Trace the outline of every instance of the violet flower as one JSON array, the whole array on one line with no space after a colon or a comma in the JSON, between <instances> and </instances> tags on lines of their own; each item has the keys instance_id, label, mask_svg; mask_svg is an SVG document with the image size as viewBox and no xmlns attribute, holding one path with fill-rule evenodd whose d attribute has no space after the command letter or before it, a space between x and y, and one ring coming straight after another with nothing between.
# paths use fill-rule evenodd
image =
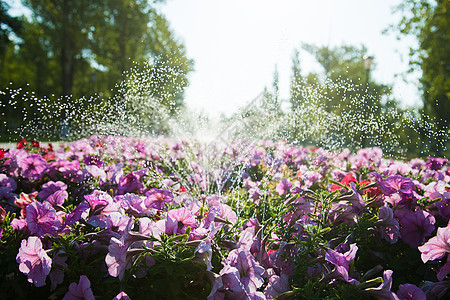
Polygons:
<instances>
[{"instance_id":1,"label":"violet flower","mask_svg":"<svg viewBox=\"0 0 450 300\"><path fill-rule=\"evenodd\" d=\"M388 206L386 205L379 208L380 211L378 216L379 220L373 225L379 226L378 231L381 237L383 238L391 244L395 244L400 236L400 226L398 221L394 217L393 210Z\"/></svg>"},{"instance_id":2,"label":"violet flower","mask_svg":"<svg viewBox=\"0 0 450 300\"><path fill-rule=\"evenodd\" d=\"M349 274L348 274L350 266L350 262L356 257L356 253L359 248L354 244L350 244L350 249L346 252L342 254L338 252L331 249L328 250L325 256L325 260L331 263L335 266L335 270L331 274L335 277L351 283L358 283L356 279L350 278Z\"/></svg>"},{"instance_id":3,"label":"violet flower","mask_svg":"<svg viewBox=\"0 0 450 300\"><path fill-rule=\"evenodd\" d=\"M429 236L433 232L435 228L435 219L432 215L427 212L420 210L414 212L408 212L404 214L400 220L400 231L403 241L405 242L413 248L415 248L420 245L425 241L425 237Z\"/></svg>"},{"instance_id":4,"label":"violet flower","mask_svg":"<svg viewBox=\"0 0 450 300\"><path fill-rule=\"evenodd\" d=\"M39 180L43 176L47 166L47 162L42 157L40 154L31 154L21 160L20 160L19 164L21 168L21 172L20 174L22 177L34 180Z\"/></svg>"},{"instance_id":5,"label":"violet flower","mask_svg":"<svg viewBox=\"0 0 450 300\"><path fill-rule=\"evenodd\" d=\"M139 180L148 173L148 169L140 169L142 170L135 171L130 173L126 175L121 175L123 176L119 179L118 186L118 190L117 190L119 195L122 195L126 193L130 193L134 192L141 193L143 192L145 188L144 184Z\"/></svg>"},{"instance_id":6,"label":"violet flower","mask_svg":"<svg viewBox=\"0 0 450 300\"><path fill-rule=\"evenodd\" d=\"M53 182L55 181L50 181L42 185L42 189L38 194L38 198L42 200L42 201L47 199L47 198L53 194L58 191L66 191L67 189L67 185L63 182L59 181Z\"/></svg>"},{"instance_id":7,"label":"violet flower","mask_svg":"<svg viewBox=\"0 0 450 300\"><path fill-rule=\"evenodd\" d=\"M363 291L373 296L377 299L382 300L398 300L398 298L396 294L391 291L393 278L392 280L392 277L393 271L391 270L385 270L383 274L383 281L381 285L379 287L375 288L369 288Z\"/></svg>"},{"instance_id":8,"label":"violet flower","mask_svg":"<svg viewBox=\"0 0 450 300\"><path fill-rule=\"evenodd\" d=\"M289 278L287 274L281 274L281 276L276 275L272 275L269 279L267 286L264 291L264 295L265 295L267 299L273 299L277 297L281 294L290 290Z\"/></svg>"},{"instance_id":9,"label":"violet flower","mask_svg":"<svg viewBox=\"0 0 450 300\"><path fill-rule=\"evenodd\" d=\"M397 294L398 299L401 300L426 300L426 296L425 292L413 284L407 284L400 285Z\"/></svg>"},{"instance_id":10,"label":"violet flower","mask_svg":"<svg viewBox=\"0 0 450 300\"><path fill-rule=\"evenodd\" d=\"M19 270L27 276L30 283L34 283L35 287L40 287L45 285L46 278L49 274L51 269L52 261L45 251L42 247L42 243L39 238L34 236L30 236L27 240L22 240L20 248L15 260L19 263Z\"/></svg>"},{"instance_id":11,"label":"violet flower","mask_svg":"<svg viewBox=\"0 0 450 300\"><path fill-rule=\"evenodd\" d=\"M45 202L41 203L37 201L35 201L26 207L26 220L28 228L30 232L42 237L46 234L55 235L60 228L62 223L58 216L56 211L49 202Z\"/></svg>"},{"instance_id":12,"label":"violet flower","mask_svg":"<svg viewBox=\"0 0 450 300\"><path fill-rule=\"evenodd\" d=\"M253 257L249 251L240 249L230 251L228 258L222 263L226 265L228 264L232 267L236 268L239 273L239 279L243 286L246 292L251 293L255 292L259 288L263 285L264 281L262 277L265 271L265 270Z\"/></svg>"},{"instance_id":13,"label":"violet flower","mask_svg":"<svg viewBox=\"0 0 450 300\"><path fill-rule=\"evenodd\" d=\"M91 284L89 280L85 275L81 275L78 284L74 282L69 285L69 287L68 292L64 295L63 300L95 300L95 298L91 289Z\"/></svg>"}]
</instances>

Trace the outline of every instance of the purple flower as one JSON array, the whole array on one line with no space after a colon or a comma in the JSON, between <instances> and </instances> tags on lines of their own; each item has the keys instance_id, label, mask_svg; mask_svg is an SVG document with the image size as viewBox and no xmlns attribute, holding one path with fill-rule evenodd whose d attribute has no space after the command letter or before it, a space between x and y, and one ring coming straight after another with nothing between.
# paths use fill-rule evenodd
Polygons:
<instances>
[{"instance_id":1,"label":"purple flower","mask_svg":"<svg viewBox=\"0 0 450 300\"><path fill-rule=\"evenodd\" d=\"M38 194L39 199L43 200L42 201L47 199L50 196L56 192L61 191L66 191L67 189L67 185L63 182L59 181L55 182L53 181L49 181L42 186L42 189Z\"/></svg>"},{"instance_id":2,"label":"purple flower","mask_svg":"<svg viewBox=\"0 0 450 300\"><path fill-rule=\"evenodd\" d=\"M185 207L181 207L181 208L169 210L167 214L165 233L169 235L172 234L184 234L188 226L193 230L196 226L196 221L189 210Z\"/></svg>"},{"instance_id":3,"label":"purple flower","mask_svg":"<svg viewBox=\"0 0 450 300\"><path fill-rule=\"evenodd\" d=\"M52 261L45 251L42 247L42 243L38 237L31 236L26 240L22 240L20 248L15 260L19 263L19 270L23 273L28 276L28 281L32 283L37 287L40 287L45 285L46 278L49 274L51 269Z\"/></svg>"},{"instance_id":4,"label":"purple flower","mask_svg":"<svg viewBox=\"0 0 450 300\"><path fill-rule=\"evenodd\" d=\"M390 176L383 180L380 175L376 173L372 173L376 178L379 184L379 186L382 192L387 195L391 195L395 193L400 193L400 194L412 197L415 187L414 183L411 178L401 176L397 175Z\"/></svg>"},{"instance_id":5,"label":"purple flower","mask_svg":"<svg viewBox=\"0 0 450 300\"><path fill-rule=\"evenodd\" d=\"M329 249L325 256L325 260L331 263L335 266L335 270L331 273L338 278L342 279L347 282L354 283L358 282L354 279L350 278L349 274L348 274L351 261L355 258L358 248L355 244L351 244L349 250L343 254L333 250Z\"/></svg>"},{"instance_id":6,"label":"purple flower","mask_svg":"<svg viewBox=\"0 0 450 300\"><path fill-rule=\"evenodd\" d=\"M240 249L230 251L228 257L223 263L226 267L227 263L229 266L237 269L239 276L239 280L246 292L251 293L255 292L259 288L263 285L264 281L262 277L265 271L265 270L253 257L249 251Z\"/></svg>"},{"instance_id":7,"label":"purple flower","mask_svg":"<svg viewBox=\"0 0 450 300\"><path fill-rule=\"evenodd\" d=\"M392 283L393 279L392 278L393 271L391 270L385 270L383 274L383 281L381 285L377 288L369 288L365 290L365 292L373 296L377 299L384 300L398 300L398 298L396 294L391 291Z\"/></svg>"},{"instance_id":8,"label":"purple flower","mask_svg":"<svg viewBox=\"0 0 450 300\"><path fill-rule=\"evenodd\" d=\"M55 290L56 286L59 284L63 283L64 277L64 270L61 268L66 268L69 266L66 264L67 256L63 256L60 254L65 254L65 252L61 250L59 252L55 254L52 258L53 266L53 268L49 275L51 284L51 290Z\"/></svg>"},{"instance_id":9,"label":"purple flower","mask_svg":"<svg viewBox=\"0 0 450 300\"><path fill-rule=\"evenodd\" d=\"M89 209L89 204L87 201L83 201L69 214L66 215L65 220L65 224L66 226L70 226L77 222L81 217L82 213L88 209Z\"/></svg>"},{"instance_id":10,"label":"purple flower","mask_svg":"<svg viewBox=\"0 0 450 300\"><path fill-rule=\"evenodd\" d=\"M413 284L404 284L399 286L399 289L397 293L397 296L399 300L426 300L426 296L425 292Z\"/></svg>"},{"instance_id":11,"label":"purple flower","mask_svg":"<svg viewBox=\"0 0 450 300\"><path fill-rule=\"evenodd\" d=\"M439 170L444 166L448 164L448 159L444 158L436 157L437 158L431 157L427 157L428 159L429 160L425 162L426 168L436 171Z\"/></svg>"},{"instance_id":12,"label":"purple flower","mask_svg":"<svg viewBox=\"0 0 450 300\"><path fill-rule=\"evenodd\" d=\"M400 226L398 221L394 217L392 209L386 205L381 207L380 208L379 217L378 215L379 220L374 224L379 226L378 231L381 237L392 244L397 242L400 235Z\"/></svg>"},{"instance_id":13,"label":"purple flower","mask_svg":"<svg viewBox=\"0 0 450 300\"><path fill-rule=\"evenodd\" d=\"M14 194L12 193L17 187L17 185L13 178L8 177L4 174L0 174L0 199L13 200L14 198Z\"/></svg>"},{"instance_id":14,"label":"purple flower","mask_svg":"<svg viewBox=\"0 0 450 300\"><path fill-rule=\"evenodd\" d=\"M120 278L118 280L122 280L126 270L131 266L132 260L133 257L145 251L144 249L128 249L131 244L122 239L118 239L112 236L108 249L109 251L105 258L105 261L108 268L108 272L111 276Z\"/></svg>"},{"instance_id":15,"label":"purple flower","mask_svg":"<svg viewBox=\"0 0 450 300\"><path fill-rule=\"evenodd\" d=\"M21 173L20 175L25 178L31 179L34 180L39 180L43 175L46 169L47 163L42 157L40 154L33 154L29 155L20 161Z\"/></svg>"},{"instance_id":16,"label":"purple flower","mask_svg":"<svg viewBox=\"0 0 450 300\"><path fill-rule=\"evenodd\" d=\"M68 292L64 295L63 300L95 300L95 298L91 289L91 284L89 280L85 275L81 275L78 284L74 282L69 285L69 287Z\"/></svg>"},{"instance_id":17,"label":"purple flower","mask_svg":"<svg viewBox=\"0 0 450 300\"><path fill-rule=\"evenodd\" d=\"M137 217L141 216L146 210L146 208L144 202L144 198L138 195L130 193L128 193L123 196L122 205L127 212Z\"/></svg>"},{"instance_id":18,"label":"purple flower","mask_svg":"<svg viewBox=\"0 0 450 300\"><path fill-rule=\"evenodd\" d=\"M405 242L413 248L415 248L421 244L425 241L425 237L429 236L434 230L435 219L432 215L427 212L419 210L415 212L409 212L405 213L400 220L400 231L403 241Z\"/></svg>"},{"instance_id":19,"label":"purple flower","mask_svg":"<svg viewBox=\"0 0 450 300\"><path fill-rule=\"evenodd\" d=\"M281 276L276 275L270 276L268 284L264 291L264 295L265 295L267 299L272 299L277 297L281 294L290 290L290 288L289 279L287 274L281 274Z\"/></svg>"},{"instance_id":20,"label":"purple flower","mask_svg":"<svg viewBox=\"0 0 450 300\"><path fill-rule=\"evenodd\" d=\"M144 184L139 180L148 173L148 169L140 169L142 170L135 171L123 176L119 179L118 188L118 195L122 195L126 193L130 193L134 192L141 193L143 192L145 188Z\"/></svg>"},{"instance_id":21,"label":"purple flower","mask_svg":"<svg viewBox=\"0 0 450 300\"><path fill-rule=\"evenodd\" d=\"M48 201L42 203L35 201L26 207L26 219L28 228L30 232L42 237L46 234L55 235L61 226L61 221L57 215L55 210Z\"/></svg>"},{"instance_id":22,"label":"purple flower","mask_svg":"<svg viewBox=\"0 0 450 300\"><path fill-rule=\"evenodd\" d=\"M160 210L164 208L164 203L169 203L173 200L174 196L173 195L169 190L152 188L148 192L144 193L147 198L145 200L145 204L147 208L154 208Z\"/></svg>"},{"instance_id":23,"label":"purple flower","mask_svg":"<svg viewBox=\"0 0 450 300\"><path fill-rule=\"evenodd\" d=\"M292 186L292 184L289 179L282 179L279 183L276 188L276 192L281 196L285 194L289 193L290 189Z\"/></svg>"},{"instance_id":24,"label":"purple flower","mask_svg":"<svg viewBox=\"0 0 450 300\"><path fill-rule=\"evenodd\" d=\"M92 165L96 166L100 168L102 168L104 165L103 161L98 157L96 156L89 155L85 157L84 156L83 163L87 165Z\"/></svg>"},{"instance_id":25,"label":"purple flower","mask_svg":"<svg viewBox=\"0 0 450 300\"><path fill-rule=\"evenodd\" d=\"M438 209L439 213L444 219L449 220L450 218L450 192L444 192L442 196L442 200L436 203L435 204L435 205Z\"/></svg>"}]
</instances>

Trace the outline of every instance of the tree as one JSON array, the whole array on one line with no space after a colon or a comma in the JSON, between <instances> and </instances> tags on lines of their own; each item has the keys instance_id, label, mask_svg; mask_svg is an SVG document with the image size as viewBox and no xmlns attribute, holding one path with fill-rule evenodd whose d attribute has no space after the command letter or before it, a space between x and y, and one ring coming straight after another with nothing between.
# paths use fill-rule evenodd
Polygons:
<instances>
[{"instance_id":1,"label":"tree","mask_svg":"<svg viewBox=\"0 0 450 300\"><path fill-rule=\"evenodd\" d=\"M423 72L420 80L423 102L423 110L424 118L430 117L436 124L439 131L447 132L450 120L450 58L448 54L450 51L450 2L446 0L426 1L428 0L408 0L401 3L396 9L402 13L402 18L396 27L400 35L410 35L415 36L418 42L417 47L410 48L410 59L411 71L419 69ZM434 144L434 150L439 153L443 150L443 144L437 141Z\"/></svg>"}]
</instances>

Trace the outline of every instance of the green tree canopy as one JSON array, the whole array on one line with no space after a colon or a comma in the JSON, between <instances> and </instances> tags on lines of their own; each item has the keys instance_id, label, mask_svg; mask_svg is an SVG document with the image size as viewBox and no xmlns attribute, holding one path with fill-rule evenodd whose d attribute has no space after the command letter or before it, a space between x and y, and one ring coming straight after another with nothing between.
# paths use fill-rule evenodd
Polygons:
<instances>
[{"instance_id":1,"label":"green tree canopy","mask_svg":"<svg viewBox=\"0 0 450 300\"><path fill-rule=\"evenodd\" d=\"M418 42L417 47L410 48L410 60L411 70L419 69L423 72L420 80L422 92L423 104L423 113L428 116L436 123L438 128L443 131L448 131L450 116L450 3L448 0L437 0L433 1L425 0L408 0L401 3L396 9L402 13L402 18L396 27L400 35L408 35L415 36ZM434 147L437 152L443 151L443 147L437 142Z\"/></svg>"}]
</instances>

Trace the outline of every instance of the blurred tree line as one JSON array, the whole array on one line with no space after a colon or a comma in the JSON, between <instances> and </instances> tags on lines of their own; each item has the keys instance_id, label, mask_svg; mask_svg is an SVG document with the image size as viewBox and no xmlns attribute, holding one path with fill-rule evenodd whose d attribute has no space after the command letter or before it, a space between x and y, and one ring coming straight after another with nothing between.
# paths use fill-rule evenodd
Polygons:
<instances>
[{"instance_id":1,"label":"blurred tree line","mask_svg":"<svg viewBox=\"0 0 450 300\"><path fill-rule=\"evenodd\" d=\"M402 1L396 9L403 14L400 23L390 27L400 35L415 35L419 46L410 50L410 58L411 70L419 69L423 74L420 80L423 103L421 108L402 108L397 100L391 96L392 86L371 80L370 73L376 66L376 62L368 71L363 58L368 56L367 49L363 46L344 45L332 48L326 46L320 47L309 44L302 44L301 49L314 57L321 67L322 72L318 73L311 72L307 74L302 73L300 51L295 48L292 60L290 99L290 111L282 116L287 122L278 123L278 137L313 145L324 146L336 144L338 146L345 145L356 150L361 147L374 146L382 147L387 153L395 153L402 147L405 154L413 156L427 154L448 155L448 144L450 109L450 65L449 61L450 45L450 5L448 0L427 1L423 0ZM278 74L275 68L272 90L266 88L262 105L268 112L266 118L273 118L270 123L274 123L273 113L280 110L280 101L278 93ZM313 112L311 106L316 107Z\"/></svg>"},{"instance_id":2,"label":"blurred tree line","mask_svg":"<svg viewBox=\"0 0 450 300\"><path fill-rule=\"evenodd\" d=\"M131 69L132 76L141 73L153 78L152 90L143 101L156 101L173 115L183 104L183 90L188 84L187 76L193 66L193 61L187 58L184 45L176 39L165 18L157 9L165 0L22 0L22 4L32 12L30 16L11 17L8 12L9 7L5 1L0 1L0 83L2 112L0 126L0 139L10 139L14 129L28 122L38 119L50 119L46 115L50 109L59 116L47 122L55 123L55 138L59 138L58 128L61 122L70 116L72 120L77 120L73 113L75 104L80 112L80 120L70 122L81 123L81 115L86 115L91 110L109 110L120 103L122 94L126 94L128 86L118 84L127 78ZM27 95L27 104L18 96L15 101L11 101L16 89L21 89L21 94ZM35 102L46 99L47 106L52 108L41 109Z\"/></svg>"}]
</instances>

